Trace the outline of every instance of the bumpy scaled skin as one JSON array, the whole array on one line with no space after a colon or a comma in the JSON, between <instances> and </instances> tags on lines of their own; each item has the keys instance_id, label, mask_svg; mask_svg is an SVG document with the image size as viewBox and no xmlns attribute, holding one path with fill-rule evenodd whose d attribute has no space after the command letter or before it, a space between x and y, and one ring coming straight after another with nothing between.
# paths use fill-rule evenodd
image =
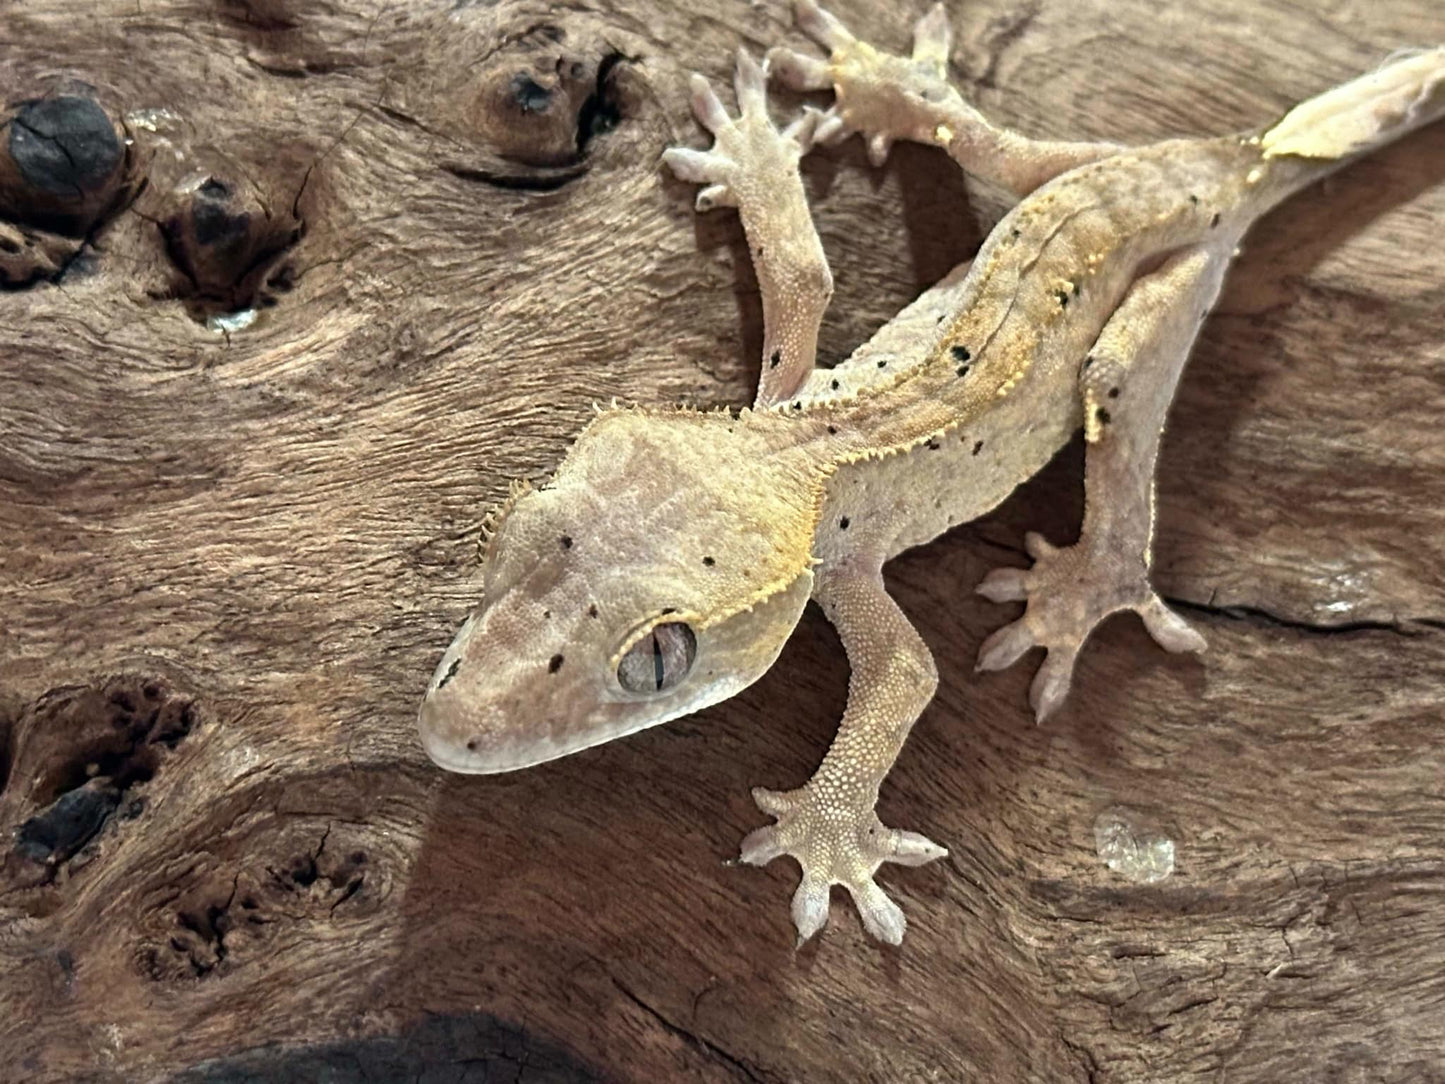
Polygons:
<instances>
[{"instance_id":1,"label":"bumpy scaled skin","mask_svg":"<svg viewBox=\"0 0 1445 1084\"><path fill-rule=\"evenodd\" d=\"M735 88L741 116L733 122L705 78L692 76L692 104L699 121L715 136L715 145L708 153L677 147L665 151L663 160L680 178L708 185L696 197L699 212L718 206L737 206L745 229L762 294L764 313L764 360L755 406L768 406L792 395L814 367L818 328L834 286L831 275L810 215L796 163L810 149L820 113L809 109L780 136L767 117L765 73L745 51L738 52Z\"/></svg>"},{"instance_id":2,"label":"bumpy scaled skin","mask_svg":"<svg viewBox=\"0 0 1445 1084\"><path fill-rule=\"evenodd\" d=\"M715 140L710 151L670 149L665 162L682 177L705 184L698 207L735 206L742 217L763 294L766 339L757 408L737 413L608 409L583 432L546 488L518 490L493 518L484 564L483 600L441 659L420 711L421 738L436 763L455 772L486 773L522 768L686 714L735 694L772 665L811 595L837 627L852 668L847 707L836 739L812 780L792 792L754 791L759 808L777 819L743 841L742 859L761 864L786 853L803 868L792 914L801 940L826 923L831 885L847 887L870 934L896 945L904 936L904 915L872 879L881 863L921 864L946 853L923 835L882 825L874 810L880 786L938 680L928 649L885 590L880 569L891 556L991 510L1083 427L1086 437L1086 510L1079 542L1062 549L1029 535L1033 568L995 570L978 589L992 600L1027 600L1025 614L982 645L979 668L1006 667L1035 646L1047 651L1030 693L1039 719L1064 701L1079 648L1104 616L1133 609L1165 649L1198 652L1204 642L1150 588L1154 469L1163 422L1185 359L1244 231L1267 208L1348 160L1445 114L1445 48L1418 53L1310 101L1260 133L1126 149L1111 144L1037 142L990 124L947 83L948 29L940 6L918 24L911 58L892 57L860 42L811 0L797 2L798 23L828 51L827 60L774 49L769 67L794 88L835 90L836 106L778 131L767 116L763 70L745 54L737 59L737 118L694 76L693 109ZM1023 195L969 264L956 269L836 369L813 371L817 329L833 286L796 171L802 153L858 131L878 162L898 138L940 145L962 166Z\"/></svg>"}]
</instances>

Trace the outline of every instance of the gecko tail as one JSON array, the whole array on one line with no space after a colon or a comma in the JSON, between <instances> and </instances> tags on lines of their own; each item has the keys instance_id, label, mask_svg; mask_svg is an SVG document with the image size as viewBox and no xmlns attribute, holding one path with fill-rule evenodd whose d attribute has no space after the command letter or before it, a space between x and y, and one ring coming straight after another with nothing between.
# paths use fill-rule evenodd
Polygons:
<instances>
[{"instance_id":1,"label":"gecko tail","mask_svg":"<svg viewBox=\"0 0 1445 1084\"><path fill-rule=\"evenodd\" d=\"M1294 156L1307 159L1340 160L1381 146L1445 115L1445 46L1396 55L1372 73L1353 80L1296 106L1262 136L1264 157Z\"/></svg>"}]
</instances>

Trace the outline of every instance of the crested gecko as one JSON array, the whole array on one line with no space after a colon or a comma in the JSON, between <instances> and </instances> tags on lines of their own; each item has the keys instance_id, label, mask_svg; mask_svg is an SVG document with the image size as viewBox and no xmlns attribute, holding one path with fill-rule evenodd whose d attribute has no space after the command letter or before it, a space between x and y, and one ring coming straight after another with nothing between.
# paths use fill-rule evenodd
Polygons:
<instances>
[{"instance_id":1,"label":"crested gecko","mask_svg":"<svg viewBox=\"0 0 1445 1084\"><path fill-rule=\"evenodd\" d=\"M1046 650L1029 695L1039 720L1064 701L1078 649L1105 616L1132 609L1166 650L1201 651L1205 641L1150 588L1155 463L1167 411L1184 362L1244 232L1268 209L1351 159L1445 115L1445 46L1406 56L1292 109L1277 123L1237 136L1169 140L1146 146L1034 140L989 122L947 80L950 32L941 3L917 24L909 57L886 54L859 40L813 0L796 0L796 20L827 58L774 48L762 64L738 52L734 117L700 75L691 80L693 112L714 138L710 150L667 149L663 160L680 178L702 184L696 207L735 206L741 217L762 294L765 342L756 403L743 411L615 407L598 412L544 487L516 486L484 530L482 598L440 660L420 708L419 729L429 757L448 771L489 774L527 767L691 713L739 692L769 669L811 598L837 627L851 667L847 704L835 739L810 781L788 793L755 788L755 803L776 820L743 839L740 859L759 865L788 854L802 867L791 909L800 944L827 922L831 885L844 885L871 935L897 945L907 925L902 911L873 880L881 863L924 864L947 853L924 835L883 825L874 811L881 783L938 683L930 651L883 586L884 562L996 507L1083 428L1086 504L1079 541L1059 548L1030 533L1031 569L995 569L977 589L991 601L1025 600L1025 613L983 642L978 668L1006 668L1036 646ZM1020 197L973 258L915 301L841 366L815 370L816 337L833 285L797 171L802 155L860 132L876 165L899 138L928 144ZM769 72L794 90L834 92L828 112L810 108L781 132L769 119L765 89Z\"/></svg>"}]
</instances>

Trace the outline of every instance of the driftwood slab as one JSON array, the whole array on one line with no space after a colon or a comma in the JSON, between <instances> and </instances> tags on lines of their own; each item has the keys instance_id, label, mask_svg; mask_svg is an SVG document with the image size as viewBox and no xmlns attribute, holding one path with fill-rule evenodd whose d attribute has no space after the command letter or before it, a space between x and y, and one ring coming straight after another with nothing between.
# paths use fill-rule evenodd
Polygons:
<instances>
[{"instance_id":1,"label":"driftwood slab","mask_svg":"<svg viewBox=\"0 0 1445 1084\"><path fill-rule=\"evenodd\" d=\"M1285 206L1255 230L1187 371L1163 452L1157 582L1210 639L1203 658L1166 657L1131 619L1111 623L1085 650L1069 708L1039 729L1026 712L1027 667L975 677L977 644L1012 613L971 593L989 566L1019 562L1026 528L1069 541L1081 507L1078 446L995 514L889 566L891 583L938 657L943 684L883 793L882 813L950 845L949 861L885 876L912 923L901 951L871 944L840 900L824 937L796 953L787 911L795 867L727 868L741 835L761 822L747 788L796 786L820 758L843 702L847 671L831 629L810 612L774 671L744 695L701 715L519 775L464 779L434 770L414 737L413 714L432 667L474 599L481 514L514 477L543 478L598 400L740 404L756 376L760 310L735 216L694 216L691 190L657 168L669 142L703 143L686 109L686 71L726 78L733 49L800 41L781 0L604 0L582 3L350 0L0 0L0 734L0 1078L9 1081L1442 1081L1445 1063L1445 130L1429 128ZM1427 0L957 1L953 69L966 94L996 118L1043 137L1139 140L1250 127L1408 45L1445 42L1445 7ZM934 152L904 146L874 172L855 143L807 162L807 180L839 287L821 346L831 364L972 249L1005 205ZM900 49L924 4L836 1L861 36ZM1109 826L1175 860L1154 882L1106 865Z\"/></svg>"}]
</instances>

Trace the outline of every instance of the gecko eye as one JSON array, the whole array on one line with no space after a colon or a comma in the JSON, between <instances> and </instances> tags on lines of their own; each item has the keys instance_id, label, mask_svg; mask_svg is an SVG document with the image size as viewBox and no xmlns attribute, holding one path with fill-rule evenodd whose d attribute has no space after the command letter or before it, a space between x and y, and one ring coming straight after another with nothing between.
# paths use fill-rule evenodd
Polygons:
<instances>
[{"instance_id":1,"label":"gecko eye","mask_svg":"<svg viewBox=\"0 0 1445 1084\"><path fill-rule=\"evenodd\" d=\"M650 632L630 648L619 663L616 677L624 690L636 693L661 692L675 687L692 669L696 653L696 638L690 627L683 622L665 622L654 626Z\"/></svg>"}]
</instances>

